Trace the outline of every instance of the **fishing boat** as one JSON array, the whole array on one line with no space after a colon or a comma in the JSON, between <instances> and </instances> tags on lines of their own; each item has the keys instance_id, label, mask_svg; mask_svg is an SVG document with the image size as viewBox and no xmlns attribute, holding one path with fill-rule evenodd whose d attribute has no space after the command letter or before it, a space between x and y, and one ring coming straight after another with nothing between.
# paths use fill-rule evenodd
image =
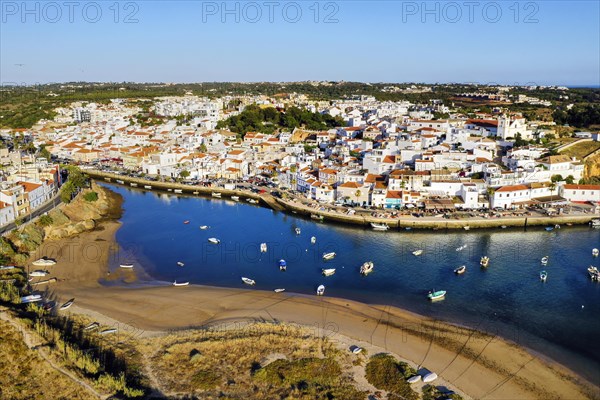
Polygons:
<instances>
[{"instance_id":1,"label":"fishing boat","mask_svg":"<svg viewBox=\"0 0 600 400\"><path fill-rule=\"evenodd\" d=\"M29 274L30 277L43 277L49 274L49 271L41 270L36 270L30 273Z\"/></svg>"},{"instance_id":2,"label":"fishing boat","mask_svg":"<svg viewBox=\"0 0 600 400\"><path fill-rule=\"evenodd\" d=\"M421 381L422 377L421 375L415 375L407 379L407 382L410 384L417 383Z\"/></svg>"},{"instance_id":3,"label":"fishing boat","mask_svg":"<svg viewBox=\"0 0 600 400\"><path fill-rule=\"evenodd\" d=\"M466 231L469 231L470 229L470 227L469 226L465 226L462 228Z\"/></svg>"},{"instance_id":4,"label":"fishing boat","mask_svg":"<svg viewBox=\"0 0 600 400\"><path fill-rule=\"evenodd\" d=\"M430 291L427 296L429 300L439 300L444 298L446 294L446 291L442 290L437 291L433 290L434 291Z\"/></svg>"},{"instance_id":5,"label":"fishing boat","mask_svg":"<svg viewBox=\"0 0 600 400\"><path fill-rule=\"evenodd\" d=\"M65 310L71 307L76 299L73 298L69 300L62 305L60 306L59 310Z\"/></svg>"},{"instance_id":6,"label":"fishing boat","mask_svg":"<svg viewBox=\"0 0 600 400\"><path fill-rule=\"evenodd\" d=\"M42 258L32 262L32 265L41 267L48 266L52 266L56 264L56 261L44 258Z\"/></svg>"},{"instance_id":7,"label":"fishing boat","mask_svg":"<svg viewBox=\"0 0 600 400\"><path fill-rule=\"evenodd\" d=\"M331 276L335 274L336 270L335 268L331 268L327 269L322 269L322 274L325 276Z\"/></svg>"},{"instance_id":8,"label":"fishing boat","mask_svg":"<svg viewBox=\"0 0 600 400\"><path fill-rule=\"evenodd\" d=\"M237 202L240 200L239 196L231 196L231 199Z\"/></svg>"},{"instance_id":9,"label":"fishing boat","mask_svg":"<svg viewBox=\"0 0 600 400\"><path fill-rule=\"evenodd\" d=\"M284 259L280 259L278 264L279 266L280 271L286 271L287 267L287 264L285 260Z\"/></svg>"},{"instance_id":10,"label":"fishing boat","mask_svg":"<svg viewBox=\"0 0 600 400\"><path fill-rule=\"evenodd\" d=\"M216 238L209 238L208 241L213 244L219 244L220 242L220 240Z\"/></svg>"},{"instance_id":11,"label":"fishing boat","mask_svg":"<svg viewBox=\"0 0 600 400\"><path fill-rule=\"evenodd\" d=\"M144 188L147 189L152 189L152 186L148 185L145 185Z\"/></svg>"},{"instance_id":12,"label":"fishing boat","mask_svg":"<svg viewBox=\"0 0 600 400\"><path fill-rule=\"evenodd\" d=\"M251 204L257 204L258 202L257 200L249 198L249 199L246 200Z\"/></svg>"},{"instance_id":13,"label":"fishing boat","mask_svg":"<svg viewBox=\"0 0 600 400\"><path fill-rule=\"evenodd\" d=\"M120 264L119 267L122 268L127 269L131 269L135 266L134 265L133 263L123 263L125 264Z\"/></svg>"},{"instance_id":14,"label":"fishing boat","mask_svg":"<svg viewBox=\"0 0 600 400\"><path fill-rule=\"evenodd\" d=\"M454 273L457 274L462 274L466 272L466 268L465 264L454 269Z\"/></svg>"},{"instance_id":15,"label":"fishing boat","mask_svg":"<svg viewBox=\"0 0 600 400\"><path fill-rule=\"evenodd\" d=\"M257 283L254 280L246 277L242 277L241 279L243 282L244 283L248 285L254 285Z\"/></svg>"},{"instance_id":16,"label":"fishing boat","mask_svg":"<svg viewBox=\"0 0 600 400\"><path fill-rule=\"evenodd\" d=\"M20 297L21 303L25 304L28 303L32 303L42 301L42 296L38 294L33 294L31 295Z\"/></svg>"},{"instance_id":17,"label":"fishing boat","mask_svg":"<svg viewBox=\"0 0 600 400\"><path fill-rule=\"evenodd\" d=\"M324 221L323 220L324 217L320 215L315 214L311 214L310 218L316 220L320 221Z\"/></svg>"},{"instance_id":18,"label":"fishing boat","mask_svg":"<svg viewBox=\"0 0 600 400\"><path fill-rule=\"evenodd\" d=\"M355 354L357 354L361 353L363 349L361 348L362 347L356 346L352 349L352 353Z\"/></svg>"},{"instance_id":19,"label":"fishing boat","mask_svg":"<svg viewBox=\"0 0 600 400\"><path fill-rule=\"evenodd\" d=\"M182 192L182 190L180 189L176 189L175 188L174 193L181 194Z\"/></svg>"},{"instance_id":20,"label":"fishing boat","mask_svg":"<svg viewBox=\"0 0 600 400\"><path fill-rule=\"evenodd\" d=\"M590 277L593 281L600 281L600 271L594 266L589 266L587 269L588 272Z\"/></svg>"},{"instance_id":21,"label":"fishing boat","mask_svg":"<svg viewBox=\"0 0 600 400\"><path fill-rule=\"evenodd\" d=\"M485 256L482 256L480 260L480 265L483 267L487 267L489 265L489 261L490 261L489 257Z\"/></svg>"},{"instance_id":22,"label":"fishing boat","mask_svg":"<svg viewBox=\"0 0 600 400\"><path fill-rule=\"evenodd\" d=\"M183 267L185 264L183 262L179 261L177 263L178 266Z\"/></svg>"},{"instance_id":23,"label":"fishing boat","mask_svg":"<svg viewBox=\"0 0 600 400\"><path fill-rule=\"evenodd\" d=\"M416 250L412 252L413 255L418 256L422 254L423 252L423 250L419 249L420 250Z\"/></svg>"},{"instance_id":24,"label":"fishing boat","mask_svg":"<svg viewBox=\"0 0 600 400\"><path fill-rule=\"evenodd\" d=\"M316 242L316 238L317 237L313 236L311 238L311 244L315 244Z\"/></svg>"},{"instance_id":25,"label":"fishing boat","mask_svg":"<svg viewBox=\"0 0 600 400\"><path fill-rule=\"evenodd\" d=\"M595 257L597 257L600 253L598 249L597 248L593 248L595 249L592 249L592 255Z\"/></svg>"},{"instance_id":26,"label":"fishing boat","mask_svg":"<svg viewBox=\"0 0 600 400\"><path fill-rule=\"evenodd\" d=\"M82 329L85 331L89 331L95 329L97 329L99 327L99 323L98 322L95 322L91 323Z\"/></svg>"},{"instance_id":27,"label":"fishing boat","mask_svg":"<svg viewBox=\"0 0 600 400\"><path fill-rule=\"evenodd\" d=\"M219 198L221 198L222 194L218 192L213 192L212 195L212 197Z\"/></svg>"},{"instance_id":28,"label":"fishing boat","mask_svg":"<svg viewBox=\"0 0 600 400\"><path fill-rule=\"evenodd\" d=\"M301 233L301 229L297 227L296 226L295 231L296 235L300 235Z\"/></svg>"},{"instance_id":29,"label":"fishing boat","mask_svg":"<svg viewBox=\"0 0 600 400\"><path fill-rule=\"evenodd\" d=\"M325 291L325 286L323 285L319 285L317 289L316 294L319 296L323 296Z\"/></svg>"},{"instance_id":30,"label":"fishing boat","mask_svg":"<svg viewBox=\"0 0 600 400\"><path fill-rule=\"evenodd\" d=\"M329 260L333 259L336 255L336 253L334 252L327 252L329 253L324 253L322 257L325 260Z\"/></svg>"},{"instance_id":31,"label":"fishing boat","mask_svg":"<svg viewBox=\"0 0 600 400\"><path fill-rule=\"evenodd\" d=\"M386 231L390 228L389 227L387 224L381 223L372 223L374 222L370 223L370 224L373 230L380 231Z\"/></svg>"},{"instance_id":32,"label":"fishing boat","mask_svg":"<svg viewBox=\"0 0 600 400\"><path fill-rule=\"evenodd\" d=\"M374 267L374 266L373 262L369 261L364 263L363 263L361 267L360 268L360 273L363 275L367 275L373 271Z\"/></svg>"},{"instance_id":33,"label":"fishing boat","mask_svg":"<svg viewBox=\"0 0 600 400\"><path fill-rule=\"evenodd\" d=\"M262 253L266 253L267 251L267 243L261 243L260 246L260 252Z\"/></svg>"},{"instance_id":34,"label":"fishing boat","mask_svg":"<svg viewBox=\"0 0 600 400\"><path fill-rule=\"evenodd\" d=\"M180 282L174 281L173 284L173 286L187 286L191 283L188 281L184 282Z\"/></svg>"},{"instance_id":35,"label":"fishing boat","mask_svg":"<svg viewBox=\"0 0 600 400\"><path fill-rule=\"evenodd\" d=\"M544 269L543 271L541 271L539 275L542 282L546 282L548 274L547 273Z\"/></svg>"},{"instance_id":36,"label":"fishing boat","mask_svg":"<svg viewBox=\"0 0 600 400\"><path fill-rule=\"evenodd\" d=\"M209 226L205 225L203 225L199 227L201 230L205 230L209 229Z\"/></svg>"},{"instance_id":37,"label":"fishing boat","mask_svg":"<svg viewBox=\"0 0 600 400\"><path fill-rule=\"evenodd\" d=\"M182 223L187 224L191 223L190 222L189 220L186 220Z\"/></svg>"},{"instance_id":38,"label":"fishing boat","mask_svg":"<svg viewBox=\"0 0 600 400\"><path fill-rule=\"evenodd\" d=\"M545 257L542 257L541 262L544 266L545 265L548 263L549 259L549 257L548 256L544 256Z\"/></svg>"},{"instance_id":39,"label":"fishing boat","mask_svg":"<svg viewBox=\"0 0 600 400\"><path fill-rule=\"evenodd\" d=\"M285 288L276 288L278 289L274 289L275 294L276 293L280 293L285 291Z\"/></svg>"},{"instance_id":40,"label":"fishing boat","mask_svg":"<svg viewBox=\"0 0 600 400\"><path fill-rule=\"evenodd\" d=\"M464 250L467 246L466 244L464 245L462 245L456 248L457 253L459 251L460 251Z\"/></svg>"}]
</instances>

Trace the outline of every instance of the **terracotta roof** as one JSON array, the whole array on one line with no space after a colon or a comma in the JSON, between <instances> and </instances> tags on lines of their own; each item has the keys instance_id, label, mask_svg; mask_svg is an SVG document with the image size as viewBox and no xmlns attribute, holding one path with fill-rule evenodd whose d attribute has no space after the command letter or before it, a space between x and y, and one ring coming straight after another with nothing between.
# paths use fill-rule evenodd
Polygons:
<instances>
[{"instance_id":1,"label":"terracotta roof","mask_svg":"<svg viewBox=\"0 0 600 400\"><path fill-rule=\"evenodd\" d=\"M563 189L576 190L600 190L600 185L588 185L570 184L565 184Z\"/></svg>"},{"instance_id":2,"label":"terracotta roof","mask_svg":"<svg viewBox=\"0 0 600 400\"><path fill-rule=\"evenodd\" d=\"M529 190L529 188L525 185L512 185L510 186L504 186L496 190L496 192L512 192L516 191Z\"/></svg>"}]
</instances>

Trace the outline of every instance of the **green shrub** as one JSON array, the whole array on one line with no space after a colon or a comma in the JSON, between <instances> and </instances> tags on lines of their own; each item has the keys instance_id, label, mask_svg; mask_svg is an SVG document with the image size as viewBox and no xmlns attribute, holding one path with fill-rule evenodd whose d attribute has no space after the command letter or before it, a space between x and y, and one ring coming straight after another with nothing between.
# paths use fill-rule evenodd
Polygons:
<instances>
[{"instance_id":1,"label":"green shrub","mask_svg":"<svg viewBox=\"0 0 600 400\"><path fill-rule=\"evenodd\" d=\"M221 379L215 372L208 370L201 370L197 372L192 376L192 384L197 388L203 390L209 390L214 388L220 383Z\"/></svg>"},{"instance_id":2,"label":"green shrub","mask_svg":"<svg viewBox=\"0 0 600 400\"><path fill-rule=\"evenodd\" d=\"M407 375L411 376L417 373L413 369L405 363L398 363L395 358L388 354L377 354L370 359L366 367L366 377L369 382L378 389L387 391L392 394L402 397L409 400L414 400L418 399L418 395L412 389L406 381Z\"/></svg>"},{"instance_id":3,"label":"green shrub","mask_svg":"<svg viewBox=\"0 0 600 400\"><path fill-rule=\"evenodd\" d=\"M47 214L40 216L38 220L39 225L43 227L50 226L53 222L53 220L51 216Z\"/></svg>"},{"instance_id":4,"label":"green shrub","mask_svg":"<svg viewBox=\"0 0 600 400\"><path fill-rule=\"evenodd\" d=\"M98 200L98 194L99 193L93 191L86 193L84 196L84 200L85 200L89 202L94 202Z\"/></svg>"}]
</instances>

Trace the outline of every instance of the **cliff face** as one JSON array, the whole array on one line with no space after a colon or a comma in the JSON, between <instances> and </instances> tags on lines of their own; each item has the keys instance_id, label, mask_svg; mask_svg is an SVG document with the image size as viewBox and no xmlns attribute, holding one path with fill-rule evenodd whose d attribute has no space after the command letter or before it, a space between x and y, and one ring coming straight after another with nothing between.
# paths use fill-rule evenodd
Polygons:
<instances>
[{"instance_id":1,"label":"cliff face","mask_svg":"<svg viewBox=\"0 0 600 400\"><path fill-rule=\"evenodd\" d=\"M600 176L600 155L594 155L587 159L585 162L584 176L585 178L589 178L593 176Z\"/></svg>"}]
</instances>

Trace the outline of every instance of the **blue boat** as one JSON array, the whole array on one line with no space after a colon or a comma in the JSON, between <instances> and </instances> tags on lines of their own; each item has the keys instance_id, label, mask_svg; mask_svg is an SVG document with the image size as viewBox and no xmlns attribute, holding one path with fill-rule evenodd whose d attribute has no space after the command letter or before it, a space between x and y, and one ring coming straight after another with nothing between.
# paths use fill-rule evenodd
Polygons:
<instances>
[{"instance_id":1,"label":"blue boat","mask_svg":"<svg viewBox=\"0 0 600 400\"><path fill-rule=\"evenodd\" d=\"M554 227L546 227L545 230L548 231L553 231L554 229Z\"/></svg>"},{"instance_id":2,"label":"blue boat","mask_svg":"<svg viewBox=\"0 0 600 400\"><path fill-rule=\"evenodd\" d=\"M280 271L286 271L287 265L286 261L283 259L282 258L279 262L279 267Z\"/></svg>"}]
</instances>

